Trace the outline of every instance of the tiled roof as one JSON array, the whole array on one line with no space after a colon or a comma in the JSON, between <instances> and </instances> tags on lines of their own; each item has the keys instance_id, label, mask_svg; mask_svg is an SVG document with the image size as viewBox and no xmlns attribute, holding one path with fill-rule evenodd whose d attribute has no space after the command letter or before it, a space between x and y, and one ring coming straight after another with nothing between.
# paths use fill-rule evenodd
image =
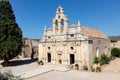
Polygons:
<instances>
[{"instance_id":1,"label":"tiled roof","mask_svg":"<svg viewBox=\"0 0 120 80\"><path fill-rule=\"evenodd\" d=\"M101 32L101 31L89 28L88 27L80 26L82 32L86 35L92 37L101 38L110 39L105 35ZM72 28L77 28L77 25L73 25L69 27L69 29Z\"/></svg>"},{"instance_id":2,"label":"tiled roof","mask_svg":"<svg viewBox=\"0 0 120 80\"><path fill-rule=\"evenodd\" d=\"M101 32L101 31L89 28L82 26L81 27L82 31L88 36L92 37L101 38L110 39L105 35Z\"/></svg>"}]
</instances>

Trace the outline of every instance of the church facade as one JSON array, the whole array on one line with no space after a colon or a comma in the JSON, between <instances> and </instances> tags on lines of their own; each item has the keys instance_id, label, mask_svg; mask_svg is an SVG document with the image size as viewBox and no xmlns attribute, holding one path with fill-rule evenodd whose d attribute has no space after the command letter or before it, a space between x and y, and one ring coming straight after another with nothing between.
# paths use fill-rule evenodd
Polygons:
<instances>
[{"instance_id":1,"label":"church facade","mask_svg":"<svg viewBox=\"0 0 120 80\"><path fill-rule=\"evenodd\" d=\"M55 17L52 22L52 27L48 29L44 28L44 32L42 37L39 43L39 60L41 60L45 63L62 64L69 65L77 63L78 64L81 66L87 65L88 66L92 65L95 57L99 57L103 54L105 54L109 56L111 51L110 48L110 41L108 37L98 30L93 29L82 26L81 26L79 21L77 22L79 23L74 25L68 26L68 18L64 13L64 12L63 8L59 6L57 9Z\"/></svg>"}]
</instances>

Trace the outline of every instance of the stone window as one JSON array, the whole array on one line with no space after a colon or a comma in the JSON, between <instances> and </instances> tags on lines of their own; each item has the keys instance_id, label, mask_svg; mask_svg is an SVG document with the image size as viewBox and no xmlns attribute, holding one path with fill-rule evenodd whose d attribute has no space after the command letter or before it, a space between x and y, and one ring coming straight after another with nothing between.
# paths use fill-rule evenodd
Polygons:
<instances>
[{"instance_id":1,"label":"stone window","mask_svg":"<svg viewBox=\"0 0 120 80\"><path fill-rule=\"evenodd\" d=\"M84 34L81 35L84 36Z\"/></svg>"},{"instance_id":2,"label":"stone window","mask_svg":"<svg viewBox=\"0 0 120 80\"><path fill-rule=\"evenodd\" d=\"M93 44L93 40L89 40L88 42L89 44Z\"/></svg>"},{"instance_id":3,"label":"stone window","mask_svg":"<svg viewBox=\"0 0 120 80\"><path fill-rule=\"evenodd\" d=\"M74 47L70 47L71 50L74 50Z\"/></svg>"},{"instance_id":4,"label":"stone window","mask_svg":"<svg viewBox=\"0 0 120 80\"><path fill-rule=\"evenodd\" d=\"M49 39L52 37L48 36Z\"/></svg>"},{"instance_id":5,"label":"stone window","mask_svg":"<svg viewBox=\"0 0 120 80\"><path fill-rule=\"evenodd\" d=\"M74 37L74 34L69 35L72 37Z\"/></svg>"},{"instance_id":6,"label":"stone window","mask_svg":"<svg viewBox=\"0 0 120 80\"><path fill-rule=\"evenodd\" d=\"M50 47L47 48L50 50Z\"/></svg>"}]
</instances>

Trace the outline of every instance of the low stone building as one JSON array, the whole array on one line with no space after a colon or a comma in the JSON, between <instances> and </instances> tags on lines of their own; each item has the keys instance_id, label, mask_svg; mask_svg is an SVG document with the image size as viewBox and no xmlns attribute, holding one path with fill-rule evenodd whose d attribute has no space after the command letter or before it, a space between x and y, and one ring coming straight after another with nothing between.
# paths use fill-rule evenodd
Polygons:
<instances>
[{"instance_id":1,"label":"low stone building","mask_svg":"<svg viewBox=\"0 0 120 80\"><path fill-rule=\"evenodd\" d=\"M37 57L38 55L38 43L39 41L35 39L24 38L22 39L23 45L21 55L21 57L31 57L32 53L34 53L34 56Z\"/></svg>"},{"instance_id":2,"label":"low stone building","mask_svg":"<svg viewBox=\"0 0 120 80\"><path fill-rule=\"evenodd\" d=\"M120 50L120 36L109 36L109 37L111 41L111 48L119 48Z\"/></svg>"},{"instance_id":3,"label":"low stone building","mask_svg":"<svg viewBox=\"0 0 120 80\"><path fill-rule=\"evenodd\" d=\"M93 63L94 59L96 56L99 57L104 53L107 55L110 55L110 41L108 37L98 30L93 29L85 27L86 26L81 26L79 21L77 22L79 23L74 25L68 26L68 18L64 13L63 8L59 6L57 9L55 18L54 18L52 23L52 27L48 29L44 28L44 33L39 43L39 60L41 60L45 63L50 63L48 62L55 64L62 64L69 65L77 63L78 64L81 66L86 66L84 65L91 66Z\"/></svg>"}]
</instances>

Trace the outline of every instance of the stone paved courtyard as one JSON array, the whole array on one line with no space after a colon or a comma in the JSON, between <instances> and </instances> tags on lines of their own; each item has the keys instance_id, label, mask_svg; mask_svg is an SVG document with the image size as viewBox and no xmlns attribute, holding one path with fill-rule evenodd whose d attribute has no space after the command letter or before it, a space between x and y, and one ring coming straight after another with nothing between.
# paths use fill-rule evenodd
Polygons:
<instances>
[{"instance_id":1,"label":"stone paved courtyard","mask_svg":"<svg viewBox=\"0 0 120 80\"><path fill-rule=\"evenodd\" d=\"M73 70L71 70L66 72L52 71L47 73L32 77L33 78L26 79L29 80L120 80L120 73L102 73L104 72L98 73L88 72L84 72Z\"/></svg>"},{"instance_id":2,"label":"stone paved courtyard","mask_svg":"<svg viewBox=\"0 0 120 80\"><path fill-rule=\"evenodd\" d=\"M59 67L57 67L61 65L55 65L49 64L42 66L40 66L38 65L36 60L32 61L29 59L23 59L21 63L21 61L14 62L17 63L19 62L19 66L18 64L14 66L5 67L3 68L2 66L0 70L5 70L7 69L12 70L13 74L18 75L25 73L29 73L25 76L29 76L34 74L35 71L35 73L37 72L40 74L33 76L29 78L26 79L29 80L120 80L120 72L104 72L104 71L99 73L93 72L78 71L73 69L74 70L64 71L59 71L56 69L66 70L62 67L64 66ZM47 70L49 71L46 72L43 71ZM42 71L44 72L42 73L41 73ZM49 69L51 70L50 72ZM23 63L24 61L24 65ZM116 63L116 60L115 61Z\"/></svg>"}]
</instances>

